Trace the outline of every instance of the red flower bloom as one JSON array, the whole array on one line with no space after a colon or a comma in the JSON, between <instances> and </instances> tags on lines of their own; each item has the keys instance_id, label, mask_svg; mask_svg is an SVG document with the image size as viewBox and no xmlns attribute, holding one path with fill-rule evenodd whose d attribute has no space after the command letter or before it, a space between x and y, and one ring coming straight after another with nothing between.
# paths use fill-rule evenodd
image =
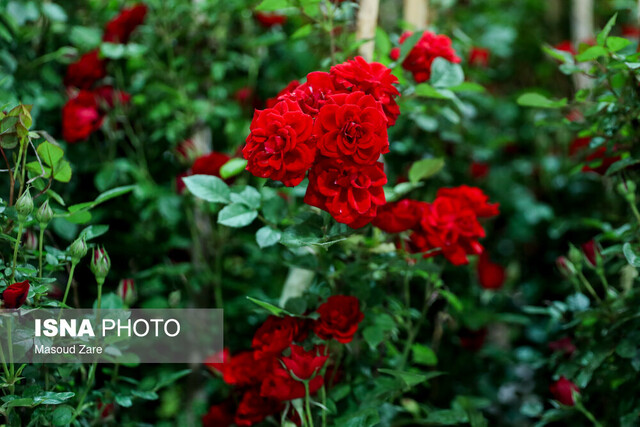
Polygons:
<instances>
[{"instance_id":1,"label":"red flower bloom","mask_svg":"<svg viewBox=\"0 0 640 427\"><path fill-rule=\"evenodd\" d=\"M321 315L314 325L314 331L318 337L324 340L335 339L342 344L351 342L358 328L359 323L363 320L364 315L360 310L359 301L356 297L340 295L329 297L327 301L318 307L317 312Z\"/></svg>"},{"instance_id":2,"label":"red flower bloom","mask_svg":"<svg viewBox=\"0 0 640 427\"><path fill-rule=\"evenodd\" d=\"M229 401L223 403L211 406L206 414L202 418L202 423L203 427L229 427L234 424L234 413L232 403Z\"/></svg>"},{"instance_id":3,"label":"red flower bloom","mask_svg":"<svg viewBox=\"0 0 640 427\"><path fill-rule=\"evenodd\" d=\"M260 394L265 397L276 399L279 401L285 401L305 397L305 389L303 383L293 378L287 370L278 364L269 374L262 383L260 390ZM317 375L309 382L310 394L317 392L322 386L324 381L322 376Z\"/></svg>"},{"instance_id":4,"label":"red flower bloom","mask_svg":"<svg viewBox=\"0 0 640 427\"><path fill-rule=\"evenodd\" d=\"M557 50L567 52L573 54L571 55L576 55L577 53L576 49L574 47L572 42L568 40L565 40L555 45L554 48Z\"/></svg>"},{"instance_id":5,"label":"red flower bloom","mask_svg":"<svg viewBox=\"0 0 640 427\"><path fill-rule=\"evenodd\" d=\"M560 352L567 356L571 356L577 349L573 343L570 337L565 337L548 343L548 348L555 352Z\"/></svg>"},{"instance_id":6,"label":"red flower bloom","mask_svg":"<svg viewBox=\"0 0 640 427\"><path fill-rule=\"evenodd\" d=\"M277 25L283 25L287 20L287 16L275 13L258 12L254 14L255 18L263 27L270 28Z\"/></svg>"},{"instance_id":7,"label":"red flower bloom","mask_svg":"<svg viewBox=\"0 0 640 427\"><path fill-rule=\"evenodd\" d=\"M488 164L487 163L477 162L472 162L470 168L470 174L473 178L477 179L481 179L486 177L488 175L490 168Z\"/></svg>"},{"instance_id":8,"label":"red flower bloom","mask_svg":"<svg viewBox=\"0 0 640 427\"><path fill-rule=\"evenodd\" d=\"M252 346L255 350L254 357L257 360L270 355L278 355L295 341L304 339L307 333L305 321L291 316L279 317L270 315L255 333L252 342Z\"/></svg>"},{"instance_id":9,"label":"red flower bloom","mask_svg":"<svg viewBox=\"0 0 640 427\"><path fill-rule=\"evenodd\" d=\"M461 346L465 349L474 352L480 350L484 345L485 340L488 332L486 328L482 328L478 330L467 329L465 328L460 330L458 334L460 341Z\"/></svg>"},{"instance_id":10,"label":"red flower bloom","mask_svg":"<svg viewBox=\"0 0 640 427\"><path fill-rule=\"evenodd\" d=\"M92 92L86 91L80 91L76 97L68 101L62 109L62 130L63 138L69 143L73 143L88 139L89 135L100 128L104 117L99 111L95 96Z\"/></svg>"},{"instance_id":11,"label":"red flower bloom","mask_svg":"<svg viewBox=\"0 0 640 427\"><path fill-rule=\"evenodd\" d=\"M591 240L581 245L582 251L585 256L592 267L597 267L597 258L601 256L602 249L599 243L597 243L593 240Z\"/></svg>"},{"instance_id":12,"label":"red flower bloom","mask_svg":"<svg viewBox=\"0 0 640 427\"><path fill-rule=\"evenodd\" d=\"M377 212L377 208L385 203L385 198L383 186L388 182L381 163L369 166L361 166L339 159L331 159L321 158L309 173L309 185L303 202L329 212L337 222L346 224L354 229L362 227L372 221Z\"/></svg>"},{"instance_id":13,"label":"red flower bloom","mask_svg":"<svg viewBox=\"0 0 640 427\"><path fill-rule=\"evenodd\" d=\"M444 35L437 35L429 31L425 31L420 39L412 49L402 63L403 68L412 73L416 82L421 83L429 80L431 73L431 66L436 57L441 57L453 63L458 63L462 60L457 56L455 51L452 47L452 43L450 38ZM399 59L400 51L399 47L391 50L391 59L395 60ZM414 33L406 32L399 39L400 45Z\"/></svg>"},{"instance_id":14,"label":"red flower bloom","mask_svg":"<svg viewBox=\"0 0 640 427\"><path fill-rule=\"evenodd\" d=\"M224 153L212 152L196 159L191 169L191 174L196 175L208 175L220 177L220 168L232 158Z\"/></svg>"},{"instance_id":15,"label":"red flower bloom","mask_svg":"<svg viewBox=\"0 0 640 427\"><path fill-rule=\"evenodd\" d=\"M376 217L373 221L373 225L388 233L398 233L415 228L419 225L426 203L414 200L405 199L395 202L390 202L380 207Z\"/></svg>"},{"instance_id":16,"label":"red flower bloom","mask_svg":"<svg viewBox=\"0 0 640 427\"><path fill-rule=\"evenodd\" d=\"M304 179L306 171L311 167L315 159L316 147L312 133L313 127L313 119L302 111L296 102L289 100L277 102L275 107L256 112L250 127L251 132L247 138L243 153L244 158L248 161L247 169L256 176L281 181L287 186L296 186Z\"/></svg>"},{"instance_id":17,"label":"red flower bloom","mask_svg":"<svg viewBox=\"0 0 640 427\"><path fill-rule=\"evenodd\" d=\"M282 100L288 95L292 94L300 85L299 80L293 80L283 89L278 93L275 97L267 99L266 104L266 108L273 108L278 102Z\"/></svg>"},{"instance_id":18,"label":"red flower bloom","mask_svg":"<svg viewBox=\"0 0 640 427\"><path fill-rule=\"evenodd\" d=\"M290 92L289 98L297 101L304 112L310 115L315 116L319 111L329 100L329 96L338 91L335 86L334 79L329 73L323 72L312 72L307 75L307 81Z\"/></svg>"},{"instance_id":19,"label":"red flower bloom","mask_svg":"<svg viewBox=\"0 0 640 427\"><path fill-rule=\"evenodd\" d=\"M127 43L131 35L136 28L143 23L147 12L147 6L144 4L138 4L130 8L123 9L120 14L107 23L102 41L116 43Z\"/></svg>"},{"instance_id":20,"label":"red flower bloom","mask_svg":"<svg viewBox=\"0 0 640 427\"><path fill-rule=\"evenodd\" d=\"M562 376L548 388L556 400L565 405L569 406L573 406L575 403L573 395L573 391L579 393L579 389L574 383L567 379L563 376Z\"/></svg>"},{"instance_id":21,"label":"red flower bloom","mask_svg":"<svg viewBox=\"0 0 640 427\"><path fill-rule=\"evenodd\" d=\"M505 269L500 265L492 262L487 252L483 252L479 257L477 267L477 271L480 284L485 289L495 290L499 289L503 286L505 279Z\"/></svg>"},{"instance_id":22,"label":"red flower bloom","mask_svg":"<svg viewBox=\"0 0 640 427\"><path fill-rule=\"evenodd\" d=\"M474 211L478 217L487 217L485 218L496 216L499 214L499 203L492 204L488 203L489 197L479 188L463 185L452 188L443 188L439 189L436 195L438 197L449 197L456 198L462 201L465 206L468 207Z\"/></svg>"},{"instance_id":23,"label":"red flower bloom","mask_svg":"<svg viewBox=\"0 0 640 427\"><path fill-rule=\"evenodd\" d=\"M469 64L473 66L483 67L487 67L489 63L490 53L489 49L478 47L472 47L469 54Z\"/></svg>"},{"instance_id":24,"label":"red flower bloom","mask_svg":"<svg viewBox=\"0 0 640 427\"><path fill-rule=\"evenodd\" d=\"M269 398L261 396L258 390L254 389L251 389L245 392L238 406L235 416L234 422L239 426L250 426L262 421L267 417L276 413L281 410L282 406L279 401Z\"/></svg>"},{"instance_id":25,"label":"red flower bloom","mask_svg":"<svg viewBox=\"0 0 640 427\"><path fill-rule=\"evenodd\" d=\"M131 96L127 93L122 91L116 90L111 86L100 86L94 90L94 94L95 94L99 103L104 103L105 106L109 108L113 108L115 104L114 101L121 105L126 105L129 103Z\"/></svg>"},{"instance_id":26,"label":"red flower bloom","mask_svg":"<svg viewBox=\"0 0 640 427\"><path fill-rule=\"evenodd\" d=\"M248 108L252 107L255 103L255 93L252 87L242 87L233 94L233 98L237 101L240 106L244 108Z\"/></svg>"},{"instance_id":27,"label":"red flower bloom","mask_svg":"<svg viewBox=\"0 0 640 427\"><path fill-rule=\"evenodd\" d=\"M393 84L397 83L397 78L391 74L391 70L382 64L375 62L370 63L361 57L357 57L352 60L333 66L330 71L331 75L335 78L335 83L337 87L345 90L350 89L354 91L361 91L368 95L372 95L376 100L382 104L382 107L388 120L388 126L393 126L400 113L395 97L399 96L399 92Z\"/></svg>"},{"instance_id":28,"label":"red flower bloom","mask_svg":"<svg viewBox=\"0 0 640 427\"><path fill-rule=\"evenodd\" d=\"M21 282L15 283L7 287L2 293L2 298L4 301L4 308L13 309L21 307L25 302L28 296L30 286L28 280Z\"/></svg>"},{"instance_id":29,"label":"red flower bloom","mask_svg":"<svg viewBox=\"0 0 640 427\"><path fill-rule=\"evenodd\" d=\"M244 351L232 356L228 364L222 366L222 371L223 379L227 384L240 387L249 386L260 384L268 372L272 370L277 362L277 360L269 355L262 357L256 357L257 352L251 351Z\"/></svg>"},{"instance_id":30,"label":"red flower bloom","mask_svg":"<svg viewBox=\"0 0 640 427\"><path fill-rule=\"evenodd\" d=\"M294 375L300 379L305 380L309 379L316 375L324 365L328 357L325 353L326 348L323 346L317 346L309 351L305 351L303 346L293 345L291 347L291 356L282 358L282 360L287 369L291 371Z\"/></svg>"},{"instance_id":31,"label":"red flower bloom","mask_svg":"<svg viewBox=\"0 0 640 427\"><path fill-rule=\"evenodd\" d=\"M347 94L342 93L329 96L329 100L319 112L314 125L314 132L318 139L318 148L325 157L336 158L346 158L362 165L372 165L379 159L380 155L389 152L389 145L387 133L386 119L380 104L371 96L358 91Z\"/></svg>"},{"instance_id":32,"label":"red flower bloom","mask_svg":"<svg viewBox=\"0 0 640 427\"><path fill-rule=\"evenodd\" d=\"M610 166L621 159L620 155L607 157L607 146L601 146L585 157L586 164L582 167L582 172L593 172L603 176ZM569 150L569 154L573 156L585 151L589 149L589 145L591 140L588 136L581 138L576 138L571 144ZM600 165L593 167L588 164L597 160L601 160ZM616 148L614 147L612 151L615 152Z\"/></svg>"},{"instance_id":33,"label":"red flower bloom","mask_svg":"<svg viewBox=\"0 0 640 427\"><path fill-rule=\"evenodd\" d=\"M94 50L85 54L76 62L69 65L64 80L65 86L73 86L82 89L88 89L97 81L105 77L106 75L106 61L99 58L99 54L98 50Z\"/></svg>"}]
</instances>

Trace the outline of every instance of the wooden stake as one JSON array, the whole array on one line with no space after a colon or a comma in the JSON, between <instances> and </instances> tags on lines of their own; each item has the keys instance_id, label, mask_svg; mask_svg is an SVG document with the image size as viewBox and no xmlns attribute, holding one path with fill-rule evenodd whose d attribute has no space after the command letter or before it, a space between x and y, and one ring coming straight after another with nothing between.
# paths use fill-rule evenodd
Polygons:
<instances>
[{"instance_id":1,"label":"wooden stake","mask_svg":"<svg viewBox=\"0 0 640 427\"><path fill-rule=\"evenodd\" d=\"M422 29L428 26L428 22L429 15L428 4L428 0L404 0L404 21L408 23L416 30Z\"/></svg>"},{"instance_id":2,"label":"wooden stake","mask_svg":"<svg viewBox=\"0 0 640 427\"><path fill-rule=\"evenodd\" d=\"M593 39L594 35L594 18L593 13L594 7L593 0L572 0L571 21L572 43L577 47L580 43ZM592 83L590 78L584 75L575 75L574 82L577 90L583 89L591 86ZM585 71L590 68L589 63L584 63L579 66Z\"/></svg>"},{"instance_id":3,"label":"wooden stake","mask_svg":"<svg viewBox=\"0 0 640 427\"><path fill-rule=\"evenodd\" d=\"M375 47L374 39L377 25L379 6L379 0L361 0L357 20L356 36L358 40L368 40L360 46L359 51L360 55L367 61L372 61Z\"/></svg>"}]
</instances>

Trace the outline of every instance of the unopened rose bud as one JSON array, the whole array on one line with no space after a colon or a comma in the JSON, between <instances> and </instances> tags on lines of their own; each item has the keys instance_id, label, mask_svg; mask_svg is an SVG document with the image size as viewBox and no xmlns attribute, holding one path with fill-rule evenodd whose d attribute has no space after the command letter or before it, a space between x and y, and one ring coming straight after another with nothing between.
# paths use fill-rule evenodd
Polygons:
<instances>
[{"instance_id":1,"label":"unopened rose bud","mask_svg":"<svg viewBox=\"0 0 640 427\"><path fill-rule=\"evenodd\" d=\"M556 259L556 264L558 268L562 275L566 278L572 278L576 274L576 270L574 265L564 256L561 256Z\"/></svg>"},{"instance_id":2,"label":"unopened rose bud","mask_svg":"<svg viewBox=\"0 0 640 427\"><path fill-rule=\"evenodd\" d=\"M35 213L35 218L39 223L41 227L45 228L53 218L53 212L49 204L49 200L46 200Z\"/></svg>"},{"instance_id":3,"label":"unopened rose bud","mask_svg":"<svg viewBox=\"0 0 640 427\"><path fill-rule=\"evenodd\" d=\"M74 263L76 263L87 254L88 248L84 236L80 237L73 242L69 248L69 253Z\"/></svg>"},{"instance_id":4,"label":"unopened rose bud","mask_svg":"<svg viewBox=\"0 0 640 427\"><path fill-rule=\"evenodd\" d=\"M620 194L630 203L635 203L636 198L635 194L636 190L636 185L633 181L629 180L618 184L617 189Z\"/></svg>"},{"instance_id":5,"label":"unopened rose bud","mask_svg":"<svg viewBox=\"0 0 640 427\"><path fill-rule=\"evenodd\" d=\"M36 234L29 230L27 230L24 235L23 237L23 241L24 247L30 250L36 250L38 247L38 239L36 235Z\"/></svg>"},{"instance_id":6,"label":"unopened rose bud","mask_svg":"<svg viewBox=\"0 0 640 427\"><path fill-rule=\"evenodd\" d=\"M570 245L570 247L568 255L569 259L574 265L577 269L580 269L582 264L583 258L582 253L579 249L572 245Z\"/></svg>"},{"instance_id":7,"label":"unopened rose bud","mask_svg":"<svg viewBox=\"0 0 640 427\"><path fill-rule=\"evenodd\" d=\"M587 265L593 268L600 266L602 262L602 254L601 256L602 249L599 243L592 240L580 246L587 261Z\"/></svg>"},{"instance_id":8,"label":"unopened rose bud","mask_svg":"<svg viewBox=\"0 0 640 427\"><path fill-rule=\"evenodd\" d=\"M99 284L102 284L107 276L111 266L111 262L107 252L103 247L99 247L94 249L91 264L91 270L96 278Z\"/></svg>"},{"instance_id":9,"label":"unopened rose bud","mask_svg":"<svg viewBox=\"0 0 640 427\"><path fill-rule=\"evenodd\" d=\"M18 216L19 221L24 221L32 213L34 205L32 199L28 190L26 190L20 197L16 202L15 206Z\"/></svg>"},{"instance_id":10,"label":"unopened rose bud","mask_svg":"<svg viewBox=\"0 0 640 427\"><path fill-rule=\"evenodd\" d=\"M117 289L117 293L126 305L129 306L135 302L137 298L134 279L129 278L127 279L121 279Z\"/></svg>"}]
</instances>

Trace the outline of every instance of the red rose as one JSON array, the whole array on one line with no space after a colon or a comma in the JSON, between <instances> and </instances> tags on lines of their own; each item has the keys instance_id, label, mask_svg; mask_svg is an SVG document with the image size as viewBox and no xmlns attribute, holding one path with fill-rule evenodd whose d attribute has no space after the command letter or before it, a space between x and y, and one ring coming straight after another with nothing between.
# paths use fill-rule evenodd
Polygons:
<instances>
[{"instance_id":1,"label":"red rose","mask_svg":"<svg viewBox=\"0 0 640 427\"><path fill-rule=\"evenodd\" d=\"M267 417L280 411L282 407L281 403L279 401L269 398L261 396L258 390L254 389L251 389L245 392L239 404L235 415L234 422L239 426L250 426L262 421Z\"/></svg>"},{"instance_id":2,"label":"red rose","mask_svg":"<svg viewBox=\"0 0 640 427\"><path fill-rule=\"evenodd\" d=\"M245 386L256 385L260 383L268 372L271 371L277 362L277 360L269 355L256 357L257 352L251 351L243 351L231 357L227 367L223 367L223 379L228 385Z\"/></svg>"},{"instance_id":3,"label":"red rose","mask_svg":"<svg viewBox=\"0 0 640 427\"><path fill-rule=\"evenodd\" d=\"M266 108L273 108L279 101L283 100L286 95L292 94L300 85L299 80L293 80L283 89L278 93L275 97L267 99L266 104Z\"/></svg>"},{"instance_id":4,"label":"red rose","mask_svg":"<svg viewBox=\"0 0 640 427\"><path fill-rule=\"evenodd\" d=\"M579 393L579 389L574 383L567 379L563 376L562 376L548 388L556 400L565 405L569 406L573 406L575 403L573 395L573 392Z\"/></svg>"},{"instance_id":5,"label":"red rose","mask_svg":"<svg viewBox=\"0 0 640 427\"><path fill-rule=\"evenodd\" d=\"M315 116L319 111L329 100L330 95L337 92L334 82L334 78L329 73L323 72L312 72L307 75L307 80L304 84L300 85L291 92L290 98L298 101L300 106L305 113Z\"/></svg>"},{"instance_id":6,"label":"red rose","mask_svg":"<svg viewBox=\"0 0 640 427\"><path fill-rule=\"evenodd\" d=\"M62 109L62 130L63 138L69 143L73 143L88 139L89 135L100 128L104 118L99 110L95 95L91 92L85 91L80 91L76 97L68 101Z\"/></svg>"},{"instance_id":7,"label":"red rose","mask_svg":"<svg viewBox=\"0 0 640 427\"><path fill-rule=\"evenodd\" d=\"M76 62L69 65L64 80L65 86L73 86L82 89L88 89L97 81L105 77L106 75L106 61L99 58L98 50L94 50L85 54Z\"/></svg>"},{"instance_id":8,"label":"red rose","mask_svg":"<svg viewBox=\"0 0 640 427\"><path fill-rule=\"evenodd\" d=\"M431 73L431 65L436 58L441 57L453 63L458 63L462 60L457 56L455 51L452 47L452 43L450 38L444 35L437 35L429 31L425 31L420 39L412 49L402 63L403 68L412 73L416 82L421 83L429 80ZM395 60L399 59L400 49L396 48L391 51L391 59ZM414 33L406 32L399 39L400 45Z\"/></svg>"},{"instance_id":9,"label":"red rose","mask_svg":"<svg viewBox=\"0 0 640 427\"><path fill-rule=\"evenodd\" d=\"M318 307L317 311L321 316L314 324L314 331L318 337L324 340L334 339L343 344L351 342L358 328L359 323L363 320L364 315L360 310L359 301L356 297L340 295L329 297L327 301Z\"/></svg>"},{"instance_id":10,"label":"red rose","mask_svg":"<svg viewBox=\"0 0 640 427\"><path fill-rule=\"evenodd\" d=\"M379 103L371 96L358 91L347 94L342 93L329 96L329 102L319 110L314 127L314 132L318 139L318 148L324 157L349 159L360 165L371 165L377 162L381 154L389 153L389 145L387 133L386 119Z\"/></svg>"},{"instance_id":11,"label":"red rose","mask_svg":"<svg viewBox=\"0 0 640 427\"><path fill-rule=\"evenodd\" d=\"M287 370L280 365L276 365L273 371L269 373L263 382L260 389L260 394L265 397L273 398L279 401L284 401L302 398L305 396L305 389L303 383L293 378ZM324 381L322 376L318 375L309 381L310 394L313 394L322 387Z\"/></svg>"},{"instance_id":12,"label":"red rose","mask_svg":"<svg viewBox=\"0 0 640 427\"><path fill-rule=\"evenodd\" d=\"M387 181L383 168L383 164L379 162L370 166L362 166L340 159L331 159L321 158L309 173L309 185L304 199L305 203L322 209L330 213L336 221L343 223L354 229L362 227L372 221L377 212L377 208L386 202L383 187Z\"/></svg>"},{"instance_id":13,"label":"red rose","mask_svg":"<svg viewBox=\"0 0 640 427\"><path fill-rule=\"evenodd\" d=\"M475 352L481 349L484 345L485 340L488 332L486 328L482 328L478 330L467 329L465 328L458 333L461 345L464 349Z\"/></svg>"},{"instance_id":14,"label":"red rose","mask_svg":"<svg viewBox=\"0 0 640 427\"><path fill-rule=\"evenodd\" d=\"M224 153L212 152L196 159L191 169L191 174L196 175L208 175L220 177L220 168L232 158Z\"/></svg>"},{"instance_id":15,"label":"red rose","mask_svg":"<svg viewBox=\"0 0 640 427\"><path fill-rule=\"evenodd\" d=\"M258 12L254 14L255 18L263 27L270 28L277 25L282 25L286 22L287 18L285 15L281 15L277 13Z\"/></svg>"},{"instance_id":16,"label":"red rose","mask_svg":"<svg viewBox=\"0 0 640 427\"><path fill-rule=\"evenodd\" d=\"M373 221L373 225L388 233L398 233L415 228L419 225L422 215L426 203L414 200L405 199L397 202L390 202L380 207L376 217Z\"/></svg>"},{"instance_id":17,"label":"red rose","mask_svg":"<svg viewBox=\"0 0 640 427\"><path fill-rule=\"evenodd\" d=\"M231 401L228 401L221 404L214 405L210 407L208 412L202 417L202 423L203 427L229 427L234 424L234 416L233 405Z\"/></svg>"},{"instance_id":18,"label":"red rose","mask_svg":"<svg viewBox=\"0 0 640 427\"><path fill-rule=\"evenodd\" d=\"M477 268L477 272L480 284L485 289L494 290L499 289L503 286L505 279L505 269L500 265L492 262L487 252L483 252L479 257Z\"/></svg>"},{"instance_id":19,"label":"red rose","mask_svg":"<svg viewBox=\"0 0 640 427\"><path fill-rule=\"evenodd\" d=\"M570 337L565 337L548 343L548 347L553 351L562 353L567 356L571 356L577 349L573 343Z\"/></svg>"},{"instance_id":20,"label":"red rose","mask_svg":"<svg viewBox=\"0 0 640 427\"><path fill-rule=\"evenodd\" d=\"M21 282L15 283L7 287L2 293L2 298L4 301L4 308L13 309L21 307L25 302L28 296L30 286L28 280Z\"/></svg>"},{"instance_id":21,"label":"red rose","mask_svg":"<svg viewBox=\"0 0 640 427\"><path fill-rule=\"evenodd\" d=\"M557 50L567 52L573 54L571 55L575 55L578 53L577 52L573 45L571 41L567 40L565 40L555 45L554 48Z\"/></svg>"},{"instance_id":22,"label":"red rose","mask_svg":"<svg viewBox=\"0 0 640 427\"><path fill-rule=\"evenodd\" d=\"M610 166L621 159L619 155L607 157L607 146L600 146L584 158L586 163L583 167L581 172L593 172L603 176ZM583 152L589 149L589 145L591 140L589 137L577 138L570 144L569 153L572 156L578 155ZM601 160L600 165L592 167L588 164L597 160ZM616 152L616 147L613 147L612 152Z\"/></svg>"},{"instance_id":23,"label":"red rose","mask_svg":"<svg viewBox=\"0 0 640 427\"><path fill-rule=\"evenodd\" d=\"M591 240L581 245L582 251L590 265L595 268L598 264L598 259L601 255L602 249L599 243L598 243L593 240Z\"/></svg>"},{"instance_id":24,"label":"red rose","mask_svg":"<svg viewBox=\"0 0 640 427\"><path fill-rule=\"evenodd\" d=\"M499 203L492 204L488 203L489 197L479 188L463 185L452 188L443 188L439 189L436 195L438 197L449 197L456 198L462 201L465 206L468 207L474 211L478 217L492 217L499 214Z\"/></svg>"},{"instance_id":25,"label":"red rose","mask_svg":"<svg viewBox=\"0 0 640 427\"><path fill-rule=\"evenodd\" d=\"M116 43L127 43L132 33L137 27L143 23L147 12L147 6L144 4L138 4L130 8L123 9L120 14L107 23L102 41Z\"/></svg>"},{"instance_id":26,"label":"red rose","mask_svg":"<svg viewBox=\"0 0 640 427\"><path fill-rule=\"evenodd\" d=\"M252 342L252 346L255 350L254 357L257 360L270 355L278 355L295 341L304 339L307 333L306 324L304 320L289 316L281 317L273 316L269 316L266 320L255 333Z\"/></svg>"},{"instance_id":27,"label":"red rose","mask_svg":"<svg viewBox=\"0 0 640 427\"><path fill-rule=\"evenodd\" d=\"M331 74L334 78L337 87L345 90L350 89L354 91L361 91L368 95L372 95L376 100L382 104L382 107L388 120L388 126L393 126L400 113L395 97L399 96L399 91L392 85L398 82L397 78L392 74L389 68L380 63L374 62L369 63L363 57L357 57L352 60L333 66L330 71Z\"/></svg>"},{"instance_id":28,"label":"red rose","mask_svg":"<svg viewBox=\"0 0 640 427\"><path fill-rule=\"evenodd\" d=\"M472 162L470 168L470 174L473 178L477 179L481 179L487 176L489 172L490 168L488 164L480 162Z\"/></svg>"},{"instance_id":29,"label":"red rose","mask_svg":"<svg viewBox=\"0 0 640 427\"><path fill-rule=\"evenodd\" d=\"M95 94L99 103L103 103L107 108L113 108L116 102L120 105L126 105L129 103L131 96L127 93L119 90L115 90L112 86L100 86L94 90L94 94Z\"/></svg>"},{"instance_id":30,"label":"red rose","mask_svg":"<svg viewBox=\"0 0 640 427\"><path fill-rule=\"evenodd\" d=\"M315 376L324 365L328 357L325 353L327 349L323 346L317 346L309 351L305 351L303 346L293 345L291 347L291 356L282 358L282 360L287 369L291 371L298 379L306 380Z\"/></svg>"},{"instance_id":31,"label":"red rose","mask_svg":"<svg viewBox=\"0 0 640 427\"><path fill-rule=\"evenodd\" d=\"M315 159L316 145L312 134L313 128L313 119L302 111L297 103L291 100L277 102L275 107L256 112L250 127L251 132L247 138L243 153L244 158L248 161L247 169L255 176L281 181L287 186L296 186L304 179L306 172L312 165Z\"/></svg>"},{"instance_id":32,"label":"red rose","mask_svg":"<svg viewBox=\"0 0 640 427\"><path fill-rule=\"evenodd\" d=\"M469 54L469 64L473 66L483 67L487 67L489 63L490 53L489 49L478 47L472 47Z\"/></svg>"}]
</instances>

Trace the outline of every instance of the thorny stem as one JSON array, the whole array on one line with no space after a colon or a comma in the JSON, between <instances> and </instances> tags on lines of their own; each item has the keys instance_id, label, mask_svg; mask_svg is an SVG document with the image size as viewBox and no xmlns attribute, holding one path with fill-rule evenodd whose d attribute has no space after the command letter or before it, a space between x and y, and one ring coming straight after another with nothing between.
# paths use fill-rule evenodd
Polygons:
<instances>
[{"instance_id":1,"label":"thorny stem","mask_svg":"<svg viewBox=\"0 0 640 427\"><path fill-rule=\"evenodd\" d=\"M603 302L597 294L592 286L581 271L578 271L578 276L580 280L585 287L588 291L598 302Z\"/></svg>"},{"instance_id":2,"label":"thorny stem","mask_svg":"<svg viewBox=\"0 0 640 427\"><path fill-rule=\"evenodd\" d=\"M45 228L41 226L40 230L39 237L39 277L41 280L43 276L43 262L42 264L43 256L43 244Z\"/></svg>"}]
</instances>

